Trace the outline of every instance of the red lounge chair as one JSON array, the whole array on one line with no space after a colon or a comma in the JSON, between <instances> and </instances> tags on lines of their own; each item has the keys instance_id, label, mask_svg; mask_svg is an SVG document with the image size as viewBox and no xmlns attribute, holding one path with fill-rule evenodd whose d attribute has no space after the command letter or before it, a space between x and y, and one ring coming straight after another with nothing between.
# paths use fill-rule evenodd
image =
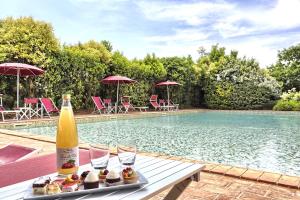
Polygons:
<instances>
[{"instance_id":1,"label":"red lounge chair","mask_svg":"<svg viewBox=\"0 0 300 200\"><path fill-rule=\"evenodd\" d=\"M1 165L17 161L22 160L28 158L33 155L38 153L41 150L37 149L31 148L18 145L14 144L8 144L0 149L0 165Z\"/></svg>"},{"instance_id":2,"label":"red lounge chair","mask_svg":"<svg viewBox=\"0 0 300 200\"><path fill-rule=\"evenodd\" d=\"M28 107L29 109L29 117L30 119L35 116L38 117L40 116L39 111L40 113L41 107L40 109L38 105L39 103L39 99L37 98L24 98L24 103L25 107Z\"/></svg>"},{"instance_id":3,"label":"red lounge chair","mask_svg":"<svg viewBox=\"0 0 300 200\"><path fill-rule=\"evenodd\" d=\"M108 99L103 99L103 103L105 108L106 106L106 110L108 114L109 114L115 111L115 106L112 105L112 101L109 97Z\"/></svg>"},{"instance_id":4,"label":"red lounge chair","mask_svg":"<svg viewBox=\"0 0 300 200\"><path fill-rule=\"evenodd\" d=\"M107 111L105 106L103 102L100 97L94 96L92 96L92 99L95 105L95 107L93 113L96 112L100 113L98 114L102 114L101 110L102 111L103 109L103 112Z\"/></svg>"},{"instance_id":5,"label":"red lounge chair","mask_svg":"<svg viewBox=\"0 0 300 200\"><path fill-rule=\"evenodd\" d=\"M42 106L42 118L43 116L43 111L45 110L47 115L48 115L50 119L51 115L49 114L54 113L59 113L59 110L55 105L51 98L40 98L40 99Z\"/></svg>"},{"instance_id":6,"label":"red lounge chair","mask_svg":"<svg viewBox=\"0 0 300 200\"><path fill-rule=\"evenodd\" d=\"M129 109L134 110L135 110L135 109L130 102L129 96L124 96L122 97L121 98L121 106L119 106L119 112L121 112L128 113ZM124 107L124 111L123 109Z\"/></svg>"},{"instance_id":7,"label":"red lounge chair","mask_svg":"<svg viewBox=\"0 0 300 200\"><path fill-rule=\"evenodd\" d=\"M150 99L150 103L155 109L156 110L161 110L161 107L157 101L158 95L151 95Z\"/></svg>"}]
</instances>

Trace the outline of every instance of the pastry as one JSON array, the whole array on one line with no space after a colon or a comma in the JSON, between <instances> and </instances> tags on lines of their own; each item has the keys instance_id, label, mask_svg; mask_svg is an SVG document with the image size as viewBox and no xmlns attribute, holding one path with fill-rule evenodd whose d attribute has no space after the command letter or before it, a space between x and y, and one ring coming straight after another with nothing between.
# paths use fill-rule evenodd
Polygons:
<instances>
[{"instance_id":1,"label":"pastry","mask_svg":"<svg viewBox=\"0 0 300 200\"><path fill-rule=\"evenodd\" d=\"M86 177L83 183L84 187L84 189L91 189L98 188L99 186L99 179L98 174L97 174L94 172L89 172Z\"/></svg>"},{"instance_id":2,"label":"pastry","mask_svg":"<svg viewBox=\"0 0 300 200\"><path fill-rule=\"evenodd\" d=\"M82 181L82 183L90 171L85 171L81 174L80 179Z\"/></svg>"},{"instance_id":3,"label":"pastry","mask_svg":"<svg viewBox=\"0 0 300 200\"><path fill-rule=\"evenodd\" d=\"M122 171L123 180L125 184L129 184L136 183L138 179L138 175L132 168L128 167Z\"/></svg>"},{"instance_id":4,"label":"pastry","mask_svg":"<svg viewBox=\"0 0 300 200\"><path fill-rule=\"evenodd\" d=\"M99 175L99 181L100 183L104 183L107 175L109 172L106 168L105 170L100 170Z\"/></svg>"},{"instance_id":5,"label":"pastry","mask_svg":"<svg viewBox=\"0 0 300 200\"><path fill-rule=\"evenodd\" d=\"M36 194L46 194L47 192L47 186L50 182L51 181L49 177L46 178L42 177L40 178L34 182L32 186L33 190L33 193Z\"/></svg>"},{"instance_id":6,"label":"pastry","mask_svg":"<svg viewBox=\"0 0 300 200\"><path fill-rule=\"evenodd\" d=\"M49 195L61 193L61 190L59 184L55 182L53 182L47 185L47 194L49 194Z\"/></svg>"},{"instance_id":7,"label":"pastry","mask_svg":"<svg viewBox=\"0 0 300 200\"><path fill-rule=\"evenodd\" d=\"M119 185L121 182L120 174L113 170L112 170L106 175L105 184L108 186L112 186Z\"/></svg>"},{"instance_id":8,"label":"pastry","mask_svg":"<svg viewBox=\"0 0 300 200\"><path fill-rule=\"evenodd\" d=\"M72 174L74 175L70 175L66 177L66 178L62 184L63 185L71 183L74 183L79 184L80 181L78 175L76 174Z\"/></svg>"},{"instance_id":9,"label":"pastry","mask_svg":"<svg viewBox=\"0 0 300 200\"><path fill-rule=\"evenodd\" d=\"M77 182L73 182L75 183L66 183L62 185L62 192L73 192L77 190L78 190L78 186Z\"/></svg>"}]
</instances>

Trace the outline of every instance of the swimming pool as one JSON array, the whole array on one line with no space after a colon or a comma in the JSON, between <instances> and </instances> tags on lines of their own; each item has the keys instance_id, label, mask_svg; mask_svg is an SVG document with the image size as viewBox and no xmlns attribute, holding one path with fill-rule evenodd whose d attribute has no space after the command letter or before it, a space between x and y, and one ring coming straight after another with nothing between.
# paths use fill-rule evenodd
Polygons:
<instances>
[{"instance_id":1,"label":"swimming pool","mask_svg":"<svg viewBox=\"0 0 300 200\"><path fill-rule=\"evenodd\" d=\"M123 120L114 120L92 123L78 124L80 139L87 142L108 142L115 144L124 138L132 138L136 140L139 151L157 152L189 158L239 166L259 169L293 175L300 175L300 113L247 112L207 111L209 112L202 112L174 115ZM20 129L23 131L39 134L55 136L56 127L38 127L36 128Z\"/></svg>"}]
</instances>

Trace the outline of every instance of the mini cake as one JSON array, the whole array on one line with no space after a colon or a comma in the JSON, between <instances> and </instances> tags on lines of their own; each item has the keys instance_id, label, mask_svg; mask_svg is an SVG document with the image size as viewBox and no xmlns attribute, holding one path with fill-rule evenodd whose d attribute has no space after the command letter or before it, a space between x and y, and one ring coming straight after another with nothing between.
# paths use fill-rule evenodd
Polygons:
<instances>
[{"instance_id":1,"label":"mini cake","mask_svg":"<svg viewBox=\"0 0 300 200\"><path fill-rule=\"evenodd\" d=\"M122 171L123 180L125 184L129 184L136 183L138 179L138 175L132 168L128 167Z\"/></svg>"},{"instance_id":2,"label":"mini cake","mask_svg":"<svg viewBox=\"0 0 300 200\"><path fill-rule=\"evenodd\" d=\"M80 179L82 181L82 183L90 171L85 171L81 174Z\"/></svg>"},{"instance_id":3,"label":"mini cake","mask_svg":"<svg viewBox=\"0 0 300 200\"><path fill-rule=\"evenodd\" d=\"M61 193L61 190L59 184L55 182L53 182L47 185L47 194L49 194L49 195Z\"/></svg>"},{"instance_id":4,"label":"mini cake","mask_svg":"<svg viewBox=\"0 0 300 200\"><path fill-rule=\"evenodd\" d=\"M77 174L72 174L74 175L70 175L66 177L66 178L62 184L63 185L71 183L76 183L77 185L80 181L79 178Z\"/></svg>"},{"instance_id":5,"label":"mini cake","mask_svg":"<svg viewBox=\"0 0 300 200\"><path fill-rule=\"evenodd\" d=\"M62 192L73 192L77 190L78 190L78 185L75 181L74 183L67 183L62 186Z\"/></svg>"},{"instance_id":6,"label":"mini cake","mask_svg":"<svg viewBox=\"0 0 300 200\"><path fill-rule=\"evenodd\" d=\"M104 183L107 175L109 172L106 168L105 170L100 170L99 175L99 181L100 183Z\"/></svg>"},{"instance_id":7,"label":"mini cake","mask_svg":"<svg viewBox=\"0 0 300 200\"><path fill-rule=\"evenodd\" d=\"M99 179L98 174L97 174L94 172L89 172L86 177L83 183L84 187L84 189L91 189L98 188L99 186Z\"/></svg>"},{"instance_id":8,"label":"mini cake","mask_svg":"<svg viewBox=\"0 0 300 200\"><path fill-rule=\"evenodd\" d=\"M121 182L120 174L113 170L111 170L106 176L105 182L107 186L114 186L120 184Z\"/></svg>"},{"instance_id":9,"label":"mini cake","mask_svg":"<svg viewBox=\"0 0 300 200\"><path fill-rule=\"evenodd\" d=\"M47 192L47 186L50 182L51 181L49 177L47 178L43 178L43 177L39 179L34 182L32 186L33 190L33 193L36 194L46 194Z\"/></svg>"}]
</instances>

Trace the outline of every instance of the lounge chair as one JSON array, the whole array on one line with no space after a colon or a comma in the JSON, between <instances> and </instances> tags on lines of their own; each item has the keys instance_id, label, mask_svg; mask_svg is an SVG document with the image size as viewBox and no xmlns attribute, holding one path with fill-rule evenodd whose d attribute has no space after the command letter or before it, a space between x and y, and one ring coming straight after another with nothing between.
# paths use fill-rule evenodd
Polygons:
<instances>
[{"instance_id":1,"label":"lounge chair","mask_svg":"<svg viewBox=\"0 0 300 200\"><path fill-rule=\"evenodd\" d=\"M39 99L37 98L24 98L24 104L25 108L29 108L29 117L30 119L35 116L38 117L40 116L41 107L40 109L38 105L39 103Z\"/></svg>"},{"instance_id":2,"label":"lounge chair","mask_svg":"<svg viewBox=\"0 0 300 200\"><path fill-rule=\"evenodd\" d=\"M94 103L95 107L93 113L97 113L102 114L102 110L104 112L108 111L107 110L101 98L97 96L92 96L92 99Z\"/></svg>"},{"instance_id":3,"label":"lounge chair","mask_svg":"<svg viewBox=\"0 0 300 200\"><path fill-rule=\"evenodd\" d=\"M173 106L175 111L178 111L179 109L179 104L175 104L172 100L169 100L169 104L167 105Z\"/></svg>"},{"instance_id":4,"label":"lounge chair","mask_svg":"<svg viewBox=\"0 0 300 200\"><path fill-rule=\"evenodd\" d=\"M0 149L0 165L1 165L17 161L22 160L28 158L33 155L38 153L40 150L41 149L37 149L14 144L9 144L1 148Z\"/></svg>"},{"instance_id":5,"label":"lounge chair","mask_svg":"<svg viewBox=\"0 0 300 200\"><path fill-rule=\"evenodd\" d=\"M130 100L128 96L124 96L122 97L121 98L121 106L119 106L119 112L124 113L122 112L127 113L128 113L129 109L134 110L134 107L131 105Z\"/></svg>"},{"instance_id":6,"label":"lounge chair","mask_svg":"<svg viewBox=\"0 0 300 200\"><path fill-rule=\"evenodd\" d=\"M51 114L54 113L59 113L59 110L55 105L51 98L40 98L40 101L42 105L42 112L41 116L43 117L43 112L45 109L47 116L48 114L49 118L51 118Z\"/></svg>"},{"instance_id":7,"label":"lounge chair","mask_svg":"<svg viewBox=\"0 0 300 200\"><path fill-rule=\"evenodd\" d=\"M15 115L15 119L19 120L18 119L18 115L19 117L20 110L5 110L4 106L3 108L3 103L2 98L3 94L0 94L0 112L2 117L2 121L5 121L5 114L9 114L9 115L13 114Z\"/></svg>"},{"instance_id":8,"label":"lounge chair","mask_svg":"<svg viewBox=\"0 0 300 200\"><path fill-rule=\"evenodd\" d=\"M127 112L130 110L137 110L137 108L140 112L144 111L145 112L150 108L145 106L139 106L141 107L134 106L131 104L129 96L123 96L121 99L121 106L119 106L119 112L129 113Z\"/></svg>"},{"instance_id":9,"label":"lounge chair","mask_svg":"<svg viewBox=\"0 0 300 200\"><path fill-rule=\"evenodd\" d=\"M116 107L115 109L115 106L112 105L112 100L109 98L105 98L107 99L103 99L103 103L105 108L106 106L106 110L108 114L109 114L115 111Z\"/></svg>"},{"instance_id":10,"label":"lounge chair","mask_svg":"<svg viewBox=\"0 0 300 200\"><path fill-rule=\"evenodd\" d=\"M2 117L2 121L5 121L5 115L15 115L15 119L19 120L17 119L19 119L20 110L4 110L6 109L2 106L0 106L0 112Z\"/></svg>"},{"instance_id":11,"label":"lounge chair","mask_svg":"<svg viewBox=\"0 0 300 200\"><path fill-rule=\"evenodd\" d=\"M162 109L158 102L157 101L158 95L151 95L150 99L150 103L154 108L156 110L161 110Z\"/></svg>"}]
</instances>

